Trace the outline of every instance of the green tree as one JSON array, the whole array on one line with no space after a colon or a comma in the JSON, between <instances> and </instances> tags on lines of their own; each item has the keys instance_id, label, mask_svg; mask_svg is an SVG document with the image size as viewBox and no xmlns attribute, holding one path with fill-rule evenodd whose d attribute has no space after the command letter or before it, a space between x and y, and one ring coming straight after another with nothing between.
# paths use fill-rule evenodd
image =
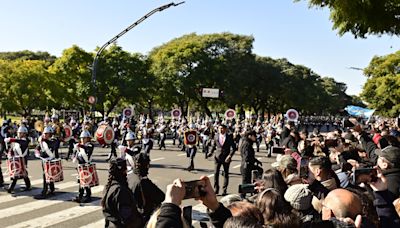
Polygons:
<instances>
[{"instance_id":1,"label":"green tree","mask_svg":"<svg viewBox=\"0 0 400 228\"><path fill-rule=\"evenodd\" d=\"M201 97L200 88L218 88L224 91L224 98L220 98L223 103L230 103L233 92L230 90L239 84L233 85L236 81L234 78L239 73L234 70L240 68L240 61L251 56L253 37L237 35L229 33L222 33L220 34L212 34L202 35L190 34L174 39L167 43L159 47L153 49L150 53L149 57L152 63L151 67L151 71L157 78L160 83L160 88L157 95L158 103L168 106L178 105L185 115L190 103L198 105L205 112L210 116L211 114L209 107L210 99ZM235 91L236 97L239 91Z\"/></svg>"},{"instance_id":2,"label":"green tree","mask_svg":"<svg viewBox=\"0 0 400 228\"><path fill-rule=\"evenodd\" d=\"M113 45L104 51L99 60L97 79L97 96L98 100L96 109L107 115L122 101L128 101L132 103L141 102L147 102L147 95L151 92L150 89L153 86L154 78L149 72L149 64L145 56L138 53L129 53L122 50L122 48L116 45Z\"/></svg>"},{"instance_id":3,"label":"green tree","mask_svg":"<svg viewBox=\"0 0 400 228\"><path fill-rule=\"evenodd\" d=\"M53 96L57 99L58 108L82 109L89 109L89 104L86 102L91 91L91 72L90 68L93 60L92 54L85 51L77 46L74 45L70 48L64 50L61 57L59 57L49 69L49 72L53 74L57 82L52 89Z\"/></svg>"},{"instance_id":4,"label":"green tree","mask_svg":"<svg viewBox=\"0 0 400 228\"><path fill-rule=\"evenodd\" d=\"M368 77L367 81L364 85L361 97L368 103L371 108L375 109L382 115L393 117L400 115L400 51L395 52L395 53L384 56L375 56L371 61L368 67L364 69L364 74Z\"/></svg>"},{"instance_id":5,"label":"green tree","mask_svg":"<svg viewBox=\"0 0 400 228\"><path fill-rule=\"evenodd\" d=\"M400 35L400 0L308 0L310 7L326 7L330 9L330 18L333 23L333 28L338 30L340 35L350 32L356 37L365 38L366 34L380 35L384 34L393 35ZM301 0L294 0L297 1Z\"/></svg>"},{"instance_id":6,"label":"green tree","mask_svg":"<svg viewBox=\"0 0 400 228\"><path fill-rule=\"evenodd\" d=\"M56 60L56 57L52 55L51 56L48 52L44 52L38 51L39 52L34 52L27 50L23 50L25 51L9 52L0 52L0 59L9 60L43 60L51 64Z\"/></svg>"},{"instance_id":7,"label":"green tree","mask_svg":"<svg viewBox=\"0 0 400 228\"><path fill-rule=\"evenodd\" d=\"M51 104L55 103L55 99L51 96L51 92L48 88L54 83L53 79L47 71L47 62L40 60L18 60L14 61L4 60L0 60L0 103L2 111L16 112L22 115L30 115L32 109L38 109L45 110Z\"/></svg>"}]
</instances>

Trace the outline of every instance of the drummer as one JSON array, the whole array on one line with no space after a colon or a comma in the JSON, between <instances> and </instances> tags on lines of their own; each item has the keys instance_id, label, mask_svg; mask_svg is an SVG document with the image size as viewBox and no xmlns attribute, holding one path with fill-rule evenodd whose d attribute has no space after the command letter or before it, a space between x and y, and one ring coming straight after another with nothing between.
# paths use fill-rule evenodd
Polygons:
<instances>
[{"instance_id":1,"label":"drummer","mask_svg":"<svg viewBox=\"0 0 400 228\"><path fill-rule=\"evenodd\" d=\"M39 144L36 148L35 151L35 156L38 158L42 159L43 181L43 188L41 194L34 197L34 198L39 199L43 199L47 198L47 196L51 195L55 195L54 194L55 189L54 182L47 183L46 181L46 177L44 172L45 168L44 166L46 161L48 161L59 158L57 145L58 145L56 139L52 137L54 131L52 127L48 126L44 128L44 130L42 136L40 136L38 140Z\"/></svg>"},{"instance_id":2,"label":"drummer","mask_svg":"<svg viewBox=\"0 0 400 228\"><path fill-rule=\"evenodd\" d=\"M29 150L28 148L29 144L29 140L27 139L28 129L24 126L22 125L18 128L17 133L17 138L6 138L4 139L5 143L12 143L10 149L8 153L8 158L10 159L15 157L19 157L23 159L23 161L20 161L25 163L25 168L27 167L27 157ZM27 171L25 170L25 174L23 178L25 183L25 187L22 191L27 191L31 190L31 186L30 179L29 179ZM7 189L8 194L13 192L18 178L10 178L12 179L12 183L10 185Z\"/></svg>"},{"instance_id":3,"label":"drummer","mask_svg":"<svg viewBox=\"0 0 400 228\"><path fill-rule=\"evenodd\" d=\"M90 132L86 130L83 130L80 135L80 141L77 145L76 143L74 150L75 152L73 160L74 163L78 163L78 165L86 165L90 164L91 160L91 157L93 153L94 146L91 142L91 137L92 139ZM80 203L86 203L91 202L91 190L90 186L83 186L79 185L79 193L72 201ZM86 195L84 197L84 191L86 191Z\"/></svg>"}]
</instances>

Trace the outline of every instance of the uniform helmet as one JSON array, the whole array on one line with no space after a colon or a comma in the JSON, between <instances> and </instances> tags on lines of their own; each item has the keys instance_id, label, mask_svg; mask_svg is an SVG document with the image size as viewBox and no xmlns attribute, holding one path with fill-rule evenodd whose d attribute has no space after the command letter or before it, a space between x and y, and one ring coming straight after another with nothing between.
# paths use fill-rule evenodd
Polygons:
<instances>
[{"instance_id":1,"label":"uniform helmet","mask_svg":"<svg viewBox=\"0 0 400 228\"><path fill-rule=\"evenodd\" d=\"M148 124L151 124L152 122L153 121L149 118L145 120L147 121L144 123Z\"/></svg>"},{"instance_id":2,"label":"uniform helmet","mask_svg":"<svg viewBox=\"0 0 400 228\"><path fill-rule=\"evenodd\" d=\"M51 119L58 119L58 115L54 114L51 116Z\"/></svg>"},{"instance_id":3,"label":"uniform helmet","mask_svg":"<svg viewBox=\"0 0 400 228\"><path fill-rule=\"evenodd\" d=\"M196 125L193 123L192 122L189 126L189 128L194 129L196 128Z\"/></svg>"},{"instance_id":4,"label":"uniform helmet","mask_svg":"<svg viewBox=\"0 0 400 228\"><path fill-rule=\"evenodd\" d=\"M28 133L28 129L24 126L20 126L17 131L17 133Z\"/></svg>"},{"instance_id":5,"label":"uniform helmet","mask_svg":"<svg viewBox=\"0 0 400 228\"><path fill-rule=\"evenodd\" d=\"M136 138L135 134L132 132L128 132L126 136L125 135L125 140L128 140L126 141L131 140L135 140Z\"/></svg>"},{"instance_id":6,"label":"uniform helmet","mask_svg":"<svg viewBox=\"0 0 400 228\"><path fill-rule=\"evenodd\" d=\"M54 131L54 129L52 127L48 126L44 128L43 134L50 133L52 134Z\"/></svg>"},{"instance_id":7,"label":"uniform helmet","mask_svg":"<svg viewBox=\"0 0 400 228\"><path fill-rule=\"evenodd\" d=\"M91 135L89 131L85 130L80 133L80 138L84 138L87 137L91 138Z\"/></svg>"},{"instance_id":8,"label":"uniform helmet","mask_svg":"<svg viewBox=\"0 0 400 228\"><path fill-rule=\"evenodd\" d=\"M2 122L2 124L3 126L8 125L8 120L4 119Z\"/></svg>"},{"instance_id":9,"label":"uniform helmet","mask_svg":"<svg viewBox=\"0 0 400 228\"><path fill-rule=\"evenodd\" d=\"M118 121L114 120L113 120L112 124L113 126L117 126L118 125Z\"/></svg>"}]
</instances>

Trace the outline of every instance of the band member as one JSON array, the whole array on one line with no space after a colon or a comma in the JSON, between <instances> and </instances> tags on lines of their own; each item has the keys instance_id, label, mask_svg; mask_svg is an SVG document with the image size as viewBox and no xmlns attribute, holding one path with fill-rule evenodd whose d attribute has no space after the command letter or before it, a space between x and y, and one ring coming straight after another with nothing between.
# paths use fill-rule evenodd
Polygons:
<instances>
[{"instance_id":1,"label":"band member","mask_svg":"<svg viewBox=\"0 0 400 228\"><path fill-rule=\"evenodd\" d=\"M177 121L175 120L177 119L172 119L172 123L171 121L169 128L170 127L172 134L172 143L173 145L177 144L175 142L178 137L177 131L178 129L178 125L179 125Z\"/></svg>"},{"instance_id":2,"label":"band member","mask_svg":"<svg viewBox=\"0 0 400 228\"><path fill-rule=\"evenodd\" d=\"M206 121L204 127L203 127L201 132L202 146L202 150L205 155L205 157L206 159L209 152L209 148L211 144L211 140L213 136L213 131L212 124L210 121Z\"/></svg>"},{"instance_id":3,"label":"band member","mask_svg":"<svg viewBox=\"0 0 400 228\"><path fill-rule=\"evenodd\" d=\"M197 146L196 146L198 139L198 134L196 129L196 125L193 123L192 122L189 126L189 128L184 134L184 142L186 150L186 154L189 159L190 159L190 163L187 169L189 171L193 170L194 168L194 160L197 150Z\"/></svg>"},{"instance_id":4,"label":"band member","mask_svg":"<svg viewBox=\"0 0 400 228\"><path fill-rule=\"evenodd\" d=\"M260 145L262 141L262 137L264 130L260 120L257 120L256 125L253 130L256 132L257 136L256 144L257 152L259 152Z\"/></svg>"},{"instance_id":5,"label":"band member","mask_svg":"<svg viewBox=\"0 0 400 228\"><path fill-rule=\"evenodd\" d=\"M47 183L46 181L46 177L44 171L45 170L44 165L45 162L48 161L58 158L59 158L58 150L57 146L59 145L55 138L52 137L53 132L53 128L49 126L48 126L44 128L44 130L42 136L40 136L38 140L39 144L36 148L35 151L35 156L38 158L42 159L43 181L43 186L42 193L39 195L35 196L36 199L43 199L47 197L49 195L53 195L55 190L54 183L55 182L51 182Z\"/></svg>"},{"instance_id":6,"label":"band member","mask_svg":"<svg viewBox=\"0 0 400 228\"><path fill-rule=\"evenodd\" d=\"M116 148L117 148L118 140L120 137L120 130L118 125L119 125L117 121L116 120L112 122L112 126L114 133L114 139L111 143L111 150L107 159L105 160L108 161L110 160L112 156L117 157Z\"/></svg>"},{"instance_id":7,"label":"band member","mask_svg":"<svg viewBox=\"0 0 400 228\"><path fill-rule=\"evenodd\" d=\"M185 151L185 146L183 142L184 136L184 132L187 131L188 128L187 121L185 118L183 118L179 127L178 132L179 142L178 147L182 146L182 147L181 151Z\"/></svg>"},{"instance_id":8,"label":"band member","mask_svg":"<svg viewBox=\"0 0 400 228\"><path fill-rule=\"evenodd\" d=\"M91 142L91 135L89 131L85 130L83 130L80 135L80 141L77 145L76 143L74 150L75 150L75 154L73 160L74 163L78 163L80 165L87 165L91 162L91 158L93 153L94 146ZM79 203L87 203L91 201L91 190L90 186L88 186L82 187L80 184L79 189L79 194L72 200ZM86 191L86 195L84 197L84 191Z\"/></svg>"},{"instance_id":9,"label":"band member","mask_svg":"<svg viewBox=\"0 0 400 228\"><path fill-rule=\"evenodd\" d=\"M4 141L4 139L11 136L10 131L11 133L11 129L9 125L7 120L3 120L0 135L0 165L1 163L3 153L6 151L6 145ZM1 167L0 170L0 186L1 188L4 184L3 173L2 175Z\"/></svg>"},{"instance_id":10,"label":"band member","mask_svg":"<svg viewBox=\"0 0 400 228\"><path fill-rule=\"evenodd\" d=\"M219 173L221 166L223 166L224 174L223 196L227 194L227 188L229 181L229 168L231 161L231 159L234 154L236 150L236 146L234 141L232 135L227 133L227 127L224 125L220 125L218 129L219 132L215 136L212 143L212 148L211 153L215 153L213 152L216 151L214 156L215 160L214 181L214 189L217 195L219 192Z\"/></svg>"},{"instance_id":11,"label":"band member","mask_svg":"<svg viewBox=\"0 0 400 228\"><path fill-rule=\"evenodd\" d=\"M153 148L153 140L152 140L154 132L154 129L152 125L152 120L149 118L147 118L146 121L146 127L145 125L142 129L142 141L143 149L145 153L149 154L151 149Z\"/></svg>"},{"instance_id":12,"label":"band member","mask_svg":"<svg viewBox=\"0 0 400 228\"><path fill-rule=\"evenodd\" d=\"M51 123L50 125L53 129L53 138L55 138L56 142L56 152L58 155L58 150L60 146L61 141L63 141L65 136L65 133L63 128L60 122L59 123L58 115L55 114L51 116Z\"/></svg>"},{"instance_id":13,"label":"band member","mask_svg":"<svg viewBox=\"0 0 400 228\"><path fill-rule=\"evenodd\" d=\"M139 153L140 153L142 148L140 144L135 144L136 137L134 133L130 131L126 135L125 140L127 144L127 146L120 145L118 148L121 152L121 156L120 157L126 160L127 164L127 169L128 179L129 181L129 175L131 175L135 166L135 161L134 157Z\"/></svg>"},{"instance_id":14,"label":"band member","mask_svg":"<svg viewBox=\"0 0 400 228\"><path fill-rule=\"evenodd\" d=\"M70 125L72 132L71 131L72 135L71 138L68 142L68 153L65 159L68 161L68 160L73 153L74 144L78 141L79 131L81 130L79 126L74 118L71 118L70 122L69 126Z\"/></svg>"},{"instance_id":15,"label":"band member","mask_svg":"<svg viewBox=\"0 0 400 228\"><path fill-rule=\"evenodd\" d=\"M8 158L19 157L23 158L23 162L25 163L25 167L27 167L27 156L29 152L28 145L29 147L29 141L27 137L28 131L28 129L24 126L20 126L17 131L17 138L6 138L4 139L5 143L12 143L10 149L8 153ZM31 184L28 175L27 170L24 177L23 177L25 184L25 189L22 191L27 191L31 189ZM8 188L7 191L8 193L12 193L15 187L17 180L17 178L12 178L12 182Z\"/></svg>"},{"instance_id":16,"label":"band member","mask_svg":"<svg viewBox=\"0 0 400 228\"><path fill-rule=\"evenodd\" d=\"M163 147L165 151L166 149L165 143L166 137L166 130L167 126L164 120L162 119L161 118L158 128L156 130L159 134L159 141L158 146L159 144L159 149L160 151Z\"/></svg>"}]
</instances>

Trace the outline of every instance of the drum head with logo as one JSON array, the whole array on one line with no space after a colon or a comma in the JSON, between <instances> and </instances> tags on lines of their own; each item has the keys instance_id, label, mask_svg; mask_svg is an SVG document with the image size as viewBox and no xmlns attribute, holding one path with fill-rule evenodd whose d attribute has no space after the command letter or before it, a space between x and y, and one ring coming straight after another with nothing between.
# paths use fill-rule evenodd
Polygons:
<instances>
[{"instance_id":1,"label":"drum head with logo","mask_svg":"<svg viewBox=\"0 0 400 228\"><path fill-rule=\"evenodd\" d=\"M231 119L235 118L236 114L235 110L231 109L229 109L225 112L225 116L227 119Z\"/></svg>"},{"instance_id":2,"label":"drum head with logo","mask_svg":"<svg viewBox=\"0 0 400 228\"><path fill-rule=\"evenodd\" d=\"M114 130L109 126L108 125L104 132L104 142L107 144L111 144L114 139Z\"/></svg>"}]
</instances>

